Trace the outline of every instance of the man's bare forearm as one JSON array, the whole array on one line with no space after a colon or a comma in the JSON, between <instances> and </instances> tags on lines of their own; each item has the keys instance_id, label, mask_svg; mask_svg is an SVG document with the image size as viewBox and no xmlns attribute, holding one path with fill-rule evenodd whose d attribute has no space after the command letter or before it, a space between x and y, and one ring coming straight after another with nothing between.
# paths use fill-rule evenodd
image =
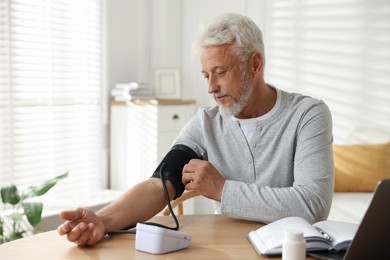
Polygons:
<instances>
[{"instance_id":1,"label":"man's bare forearm","mask_svg":"<svg viewBox=\"0 0 390 260\"><path fill-rule=\"evenodd\" d=\"M109 205L97 212L97 214L104 224L106 233L111 231L125 228L134 225L138 222L143 222L151 218L160 212L167 204L164 192L162 186L161 180L157 178L152 178L140 183L133 187L125 193L118 199ZM166 183L170 198L173 198L175 191L169 180Z\"/></svg>"}]
</instances>

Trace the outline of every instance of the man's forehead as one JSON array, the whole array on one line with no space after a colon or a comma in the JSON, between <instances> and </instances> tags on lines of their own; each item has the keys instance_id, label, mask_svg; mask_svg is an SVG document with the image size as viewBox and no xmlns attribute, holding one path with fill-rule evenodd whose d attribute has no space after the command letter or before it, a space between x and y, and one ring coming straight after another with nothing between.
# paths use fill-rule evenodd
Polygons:
<instances>
[{"instance_id":1,"label":"man's forehead","mask_svg":"<svg viewBox=\"0 0 390 260\"><path fill-rule=\"evenodd\" d=\"M201 57L204 56L216 55L219 56L230 56L231 54L231 45L208 45L210 46L206 46L202 47L201 52Z\"/></svg>"},{"instance_id":2,"label":"man's forehead","mask_svg":"<svg viewBox=\"0 0 390 260\"><path fill-rule=\"evenodd\" d=\"M200 56L202 69L212 69L216 67L220 67L229 66L236 59L235 55L232 54L230 45L213 45L211 46L203 47Z\"/></svg>"}]
</instances>

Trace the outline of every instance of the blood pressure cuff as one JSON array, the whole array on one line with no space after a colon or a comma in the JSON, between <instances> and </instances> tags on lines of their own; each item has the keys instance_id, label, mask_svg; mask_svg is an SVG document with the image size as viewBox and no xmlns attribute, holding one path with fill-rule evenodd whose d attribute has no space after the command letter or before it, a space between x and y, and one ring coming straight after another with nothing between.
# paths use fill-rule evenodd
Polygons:
<instances>
[{"instance_id":1,"label":"blood pressure cuff","mask_svg":"<svg viewBox=\"0 0 390 260\"><path fill-rule=\"evenodd\" d=\"M160 178L160 172L159 174L160 169L164 163L166 164L163 172L165 180L169 180L173 185L176 191L175 199L181 196L185 189L185 187L182 181L182 172L184 165L188 163L192 159L200 159L196 153L192 149L187 146L183 145L174 145L171 149L166 155L157 168L151 177L154 178Z\"/></svg>"}]
</instances>

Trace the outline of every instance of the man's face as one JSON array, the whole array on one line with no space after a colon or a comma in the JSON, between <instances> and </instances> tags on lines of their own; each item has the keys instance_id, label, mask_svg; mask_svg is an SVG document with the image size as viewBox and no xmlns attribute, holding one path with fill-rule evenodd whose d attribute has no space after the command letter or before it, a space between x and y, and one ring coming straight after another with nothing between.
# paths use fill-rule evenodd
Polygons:
<instances>
[{"instance_id":1,"label":"man's face","mask_svg":"<svg viewBox=\"0 0 390 260\"><path fill-rule=\"evenodd\" d=\"M241 71L240 67L241 59L235 55L231 54L231 49L229 45L223 45L221 46L211 46L203 48L201 55L201 64L202 72L208 83L208 92L213 95L220 109L220 114L225 117L230 116L235 116L243 110L247 104L251 96L253 87L252 86L252 81L246 73Z\"/></svg>"}]
</instances>

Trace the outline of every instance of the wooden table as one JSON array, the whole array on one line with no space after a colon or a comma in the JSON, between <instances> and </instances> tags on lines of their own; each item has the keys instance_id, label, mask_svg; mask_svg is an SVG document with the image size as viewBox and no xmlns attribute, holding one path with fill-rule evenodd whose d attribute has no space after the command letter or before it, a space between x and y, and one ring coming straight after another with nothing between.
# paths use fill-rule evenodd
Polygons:
<instances>
[{"instance_id":1,"label":"wooden table","mask_svg":"<svg viewBox=\"0 0 390 260\"><path fill-rule=\"evenodd\" d=\"M181 226L180 231L187 232L193 235L189 248L161 255L155 255L135 250L135 234L122 234L104 238L104 240L92 247L80 247L67 241L65 237L57 235L57 231L51 231L35 235L0 245L0 258L5 260L12 259L48 259L52 260L59 259L107 259L111 260L130 259L235 259L282 259L279 257L268 258L257 253L247 238L247 234L263 225L262 223L226 218L219 215L185 215L177 217ZM152 221L170 226L174 226L173 218L169 217L154 217Z\"/></svg>"}]
</instances>

